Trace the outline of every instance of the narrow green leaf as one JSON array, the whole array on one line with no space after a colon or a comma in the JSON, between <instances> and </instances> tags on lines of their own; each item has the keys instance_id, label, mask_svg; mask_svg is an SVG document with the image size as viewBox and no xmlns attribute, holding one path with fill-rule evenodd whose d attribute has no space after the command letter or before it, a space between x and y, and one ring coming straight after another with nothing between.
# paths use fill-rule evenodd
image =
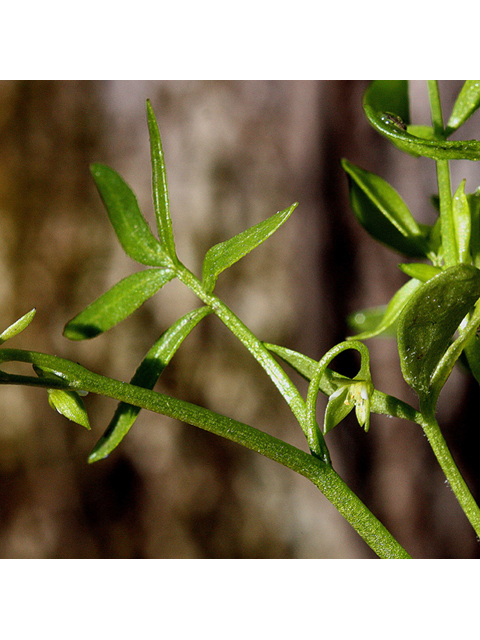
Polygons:
<instances>
[{"instance_id":1,"label":"narrow green leaf","mask_svg":"<svg viewBox=\"0 0 480 640\"><path fill-rule=\"evenodd\" d=\"M159 130L153 109L149 100L147 100L147 117L150 136L153 198L159 235L165 249L172 259L176 259L176 252L171 219L169 209L169 201L166 172L163 152Z\"/></svg>"},{"instance_id":2,"label":"narrow green leaf","mask_svg":"<svg viewBox=\"0 0 480 640\"><path fill-rule=\"evenodd\" d=\"M119 282L66 324L63 335L72 340L80 340L92 338L112 328L130 315L148 299L154 295L158 290L175 277L175 273L168 269L148 269L130 275Z\"/></svg>"},{"instance_id":3,"label":"narrow green leaf","mask_svg":"<svg viewBox=\"0 0 480 640\"><path fill-rule=\"evenodd\" d=\"M212 312L210 308L205 306L188 313L171 326L156 342L148 352L135 373L130 383L143 388L152 389L160 376L184 340L203 318ZM124 402L120 402L110 423L105 432L92 451L89 457L89 462L94 462L105 458L119 445L134 423L138 415L140 408Z\"/></svg>"},{"instance_id":4,"label":"narrow green leaf","mask_svg":"<svg viewBox=\"0 0 480 640\"><path fill-rule=\"evenodd\" d=\"M159 242L153 235L148 224L140 211L136 197L134 193L117 172L104 164L92 164L91 171L98 190L106 209L111 223L124 250L129 257L142 264L152 266L171 266L171 261Z\"/></svg>"},{"instance_id":5,"label":"narrow green leaf","mask_svg":"<svg viewBox=\"0 0 480 640\"><path fill-rule=\"evenodd\" d=\"M477 268L480 268L480 191L477 189L475 193L467 195L471 217L471 232L470 247L473 263Z\"/></svg>"},{"instance_id":6,"label":"narrow green leaf","mask_svg":"<svg viewBox=\"0 0 480 640\"><path fill-rule=\"evenodd\" d=\"M461 141L450 141L438 139L431 140L413 135L407 130L400 126L394 116L398 115L403 120L407 121L397 109L398 97L394 90L389 96L389 82L395 83L400 81L374 81L364 95L363 105L366 116L372 126L382 135L389 139L397 148L416 157L423 156L438 160L457 159L480 160L480 141L475 140Z\"/></svg>"},{"instance_id":7,"label":"narrow green leaf","mask_svg":"<svg viewBox=\"0 0 480 640\"><path fill-rule=\"evenodd\" d=\"M34 308L12 324L0 334L0 345L22 332L32 321L36 313L36 309Z\"/></svg>"},{"instance_id":8,"label":"narrow green leaf","mask_svg":"<svg viewBox=\"0 0 480 640\"><path fill-rule=\"evenodd\" d=\"M378 336L388 331L398 319L401 313L408 301L417 289L421 286L421 282L416 279L411 279L398 290L394 295L387 306L385 313L375 328L347 338L349 340L363 340Z\"/></svg>"},{"instance_id":9,"label":"narrow green leaf","mask_svg":"<svg viewBox=\"0 0 480 640\"><path fill-rule=\"evenodd\" d=\"M430 392L431 380L439 363L450 344L454 332L480 296L480 271L473 266L461 264L451 267L423 284L412 296L405 307L400 318L398 330L398 345L403 376L409 385L414 389L421 399L426 399Z\"/></svg>"},{"instance_id":10,"label":"narrow green leaf","mask_svg":"<svg viewBox=\"0 0 480 640\"><path fill-rule=\"evenodd\" d=\"M354 214L359 222L372 237L393 249L403 254L414 257L426 257L428 250L428 244L426 238L428 227L421 226L416 222L402 198L386 181L374 174L362 169L343 159L342 166L348 175L350 200Z\"/></svg>"},{"instance_id":11,"label":"narrow green leaf","mask_svg":"<svg viewBox=\"0 0 480 640\"><path fill-rule=\"evenodd\" d=\"M417 280L421 282L425 282L437 275L441 272L440 268L432 265L421 263L410 263L406 264L398 264L399 268L408 276Z\"/></svg>"},{"instance_id":12,"label":"narrow green leaf","mask_svg":"<svg viewBox=\"0 0 480 640\"><path fill-rule=\"evenodd\" d=\"M447 136L457 130L480 106L480 81L475 80L465 81L465 82L458 96L453 108L452 113L447 124L446 131Z\"/></svg>"},{"instance_id":13,"label":"narrow green leaf","mask_svg":"<svg viewBox=\"0 0 480 640\"><path fill-rule=\"evenodd\" d=\"M351 314L347 318L347 323L350 329L360 335L364 333L369 333L375 330L383 319L388 305L378 305L380 306L371 307L359 310ZM385 337L392 337L396 336L396 328L388 327L381 335Z\"/></svg>"},{"instance_id":14,"label":"narrow green leaf","mask_svg":"<svg viewBox=\"0 0 480 640\"><path fill-rule=\"evenodd\" d=\"M455 242L458 254L458 260L466 264L471 262L470 250L471 228L471 217L469 205L465 192L465 184L466 180L464 178L458 187L453 197L452 204L452 213L455 238Z\"/></svg>"},{"instance_id":15,"label":"narrow green leaf","mask_svg":"<svg viewBox=\"0 0 480 640\"><path fill-rule=\"evenodd\" d=\"M246 230L226 241L218 244L209 249L205 257L203 265L203 284L208 293L212 292L219 274L242 258L272 235L289 217L294 210L299 205L296 203L290 207L282 211L278 212L266 220Z\"/></svg>"}]
</instances>

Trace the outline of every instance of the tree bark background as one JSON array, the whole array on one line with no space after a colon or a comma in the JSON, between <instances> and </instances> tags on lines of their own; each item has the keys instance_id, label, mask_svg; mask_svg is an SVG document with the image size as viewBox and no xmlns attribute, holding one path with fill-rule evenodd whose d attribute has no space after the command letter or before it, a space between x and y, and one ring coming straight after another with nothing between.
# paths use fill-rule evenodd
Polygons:
<instances>
[{"instance_id":1,"label":"tree bark background","mask_svg":"<svg viewBox=\"0 0 480 640\"><path fill-rule=\"evenodd\" d=\"M197 274L206 249L298 200L300 207L276 235L220 277L217 292L261 339L293 348L317 359L348 334L345 316L359 308L386 303L405 279L395 265L403 259L373 242L357 224L348 204L347 183L339 162L343 156L393 183L421 222L434 220L428 197L436 191L434 162L406 157L378 136L364 120L360 99L368 83L361 81L57 81L13 82L0 82L0 321L4 327L35 306L36 319L14 345L68 357L97 372L128 381L152 342L176 319L197 304L187 289L173 281L124 323L92 341L74 344L61 337L64 323L137 266L121 252L87 168L92 161L113 165L136 192L143 213L153 222L145 99L151 98L159 123L167 165L173 223L180 257ZM4 386L0 390L3 417L0 432L0 557L10 558L371 558L372 553L310 482L272 462L193 427L144 412L118 449L105 461L88 466L86 457L112 416L116 404L106 398L86 398L93 431L87 433L50 410L44 391ZM327 436L335 468L413 556L469 559L480 554L474 534L447 485L418 425L375 416L366 435L352 417ZM244 421L305 449L304 435L260 368L215 318L209 317L190 335L161 378L156 388ZM442 395L440 424L469 485L478 498L478 431L475 415L476 387L457 371ZM370 340L373 380L380 389L416 403L402 379L393 340ZM416 121L429 122L427 98L423 82L412 83L412 110ZM465 176L470 192L480 183L476 163L453 163L453 188ZM441 88L446 115L461 84L443 81ZM348 355L341 361L342 372L355 374L356 360ZM475 117L462 136L477 137L479 119Z\"/></svg>"}]
</instances>

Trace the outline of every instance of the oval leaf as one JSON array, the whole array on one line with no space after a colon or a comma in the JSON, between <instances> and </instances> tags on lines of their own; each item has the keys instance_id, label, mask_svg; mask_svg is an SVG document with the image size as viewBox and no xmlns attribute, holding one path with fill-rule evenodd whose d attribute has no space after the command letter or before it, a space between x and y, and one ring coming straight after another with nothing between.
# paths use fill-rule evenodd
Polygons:
<instances>
[{"instance_id":1,"label":"oval leaf","mask_svg":"<svg viewBox=\"0 0 480 640\"><path fill-rule=\"evenodd\" d=\"M480 81L475 80L465 82L458 96L453 108L452 113L447 124L446 131L447 136L457 130L480 106Z\"/></svg>"},{"instance_id":2,"label":"oval leaf","mask_svg":"<svg viewBox=\"0 0 480 640\"><path fill-rule=\"evenodd\" d=\"M48 400L51 407L56 410L62 415L72 421L90 430L90 426L86 409L81 397L74 391L59 389L47 389L48 395Z\"/></svg>"},{"instance_id":3,"label":"oval leaf","mask_svg":"<svg viewBox=\"0 0 480 640\"><path fill-rule=\"evenodd\" d=\"M130 275L119 282L74 318L68 322L64 329L63 335L72 340L90 339L112 328L130 315L176 275L173 271L166 269L148 269Z\"/></svg>"},{"instance_id":4,"label":"oval leaf","mask_svg":"<svg viewBox=\"0 0 480 640\"><path fill-rule=\"evenodd\" d=\"M421 286L410 299L401 315L398 331L398 345L403 376L407 382L421 398L426 398L430 391L431 380L440 361L449 346L454 332L480 296L480 271L471 265L456 265L444 271Z\"/></svg>"},{"instance_id":5,"label":"oval leaf","mask_svg":"<svg viewBox=\"0 0 480 640\"><path fill-rule=\"evenodd\" d=\"M208 293L212 292L219 274L242 258L262 243L269 237L287 220L298 204L296 203L290 207L282 211L278 212L266 220L246 230L226 241L213 246L206 254L203 265L203 283L205 288Z\"/></svg>"},{"instance_id":6,"label":"oval leaf","mask_svg":"<svg viewBox=\"0 0 480 640\"><path fill-rule=\"evenodd\" d=\"M184 340L203 318L212 312L211 308L205 306L188 313L171 326L156 342L148 352L135 373L130 383L148 389L153 389L158 379ZM133 425L141 408L120 401L114 415L105 432L92 451L89 457L91 463L105 458L118 446Z\"/></svg>"},{"instance_id":7,"label":"oval leaf","mask_svg":"<svg viewBox=\"0 0 480 640\"><path fill-rule=\"evenodd\" d=\"M150 138L153 198L159 235L164 247L172 259L176 258L176 253L171 220L169 209L169 202L166 171L160 135L157 123L153 109L149 100L147 100L147 116Z\"/></svg>"},{"instance_id":8,"label":"oval leaf","mask_svg":"<svg viewBox=\"0 0 480 640\"><path fill-rule=\"evenodd\" d=\"M142 264L150 266L171 266L171 261L164 251L160 243L153 235L148 224L140 211L136 197L134 193L117 172L104 164L93 164L90 169L112 225L124 250L129 257Z\"/></svg>"},{"instance_id":9,"label":"oval leaf","mask_svg":"<svg viewBox=\"0 0 480 640\"><path fill-rule=\"evenodd\" d=\"M343 159L342 166L348 175L350 200L356 218L365 229L372 237L391 248L405 255L413 257L426 257L428 250L428 244L426 238L427 227L418 225L402 198L385 180L374 174L362 169Z\"/></svg>"},{"instance_id":10,"label":"oval leaf","mask_svg":"<svg viewBox=\"0 0 480 640\"><path fill-rule=\"evenodd\" d=\"M395 116L402 118L402 114L395 110L397 101L395 95L390 98L387 83L396 81L374 81L364 94L363 105L365 114L370 123L379 133L387 138L399 149L417 157L422 156L437 160L448 159L457 159L480 160L480 141L475 140L461 141L433 140L412 135L409 131L400 126ZM378 91L378 83L382 83L382 90Z\"/></svg>"}]
</instances>

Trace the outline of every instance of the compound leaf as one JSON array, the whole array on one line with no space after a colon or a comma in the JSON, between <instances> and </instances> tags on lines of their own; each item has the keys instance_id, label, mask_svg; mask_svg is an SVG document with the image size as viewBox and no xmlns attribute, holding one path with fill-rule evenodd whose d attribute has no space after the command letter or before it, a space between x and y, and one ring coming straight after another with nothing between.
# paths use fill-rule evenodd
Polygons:
<instances>
[{"instance_id":1,"label":"compound leaf","mask_svg":"<svg viewBox=\"0 0 480 640\"><path fill-rule=\"evenodd\" d=\"M130 275L119 282L66 324L63 333L65 337L74 340L80 340L92 338L112 328L130 315L176 275L170 269L148 269Z\"/></svg>"}]
</instances>

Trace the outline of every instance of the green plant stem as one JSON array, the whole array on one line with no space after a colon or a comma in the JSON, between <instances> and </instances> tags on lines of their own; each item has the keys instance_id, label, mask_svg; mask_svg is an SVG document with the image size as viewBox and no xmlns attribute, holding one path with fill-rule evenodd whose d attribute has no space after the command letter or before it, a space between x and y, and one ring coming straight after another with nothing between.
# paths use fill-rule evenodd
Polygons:
<instances>
[{"instance_id":1,"label":"green plant stem","mask_svg":"<svg viewBox=\"0 0 480 640\"><path fill-rule=\"evenodd\" d=\"M316 457L255 428L195 405L143 388L96 374L75 363L57 357L35 352L11 349L0 349L0 363L13 361L29 363L54 372L62 378L58 380L32 377L0 372L0 384L19 384L45 388L60 388L95 393L173 418L226 438L275 461L309 479L335 507L380 558L391 559L405 559L411 557L337 474L330 465L323 462Z\"/></svg>"},{"instance_id":2,"label":"green plant stem","mask_svg":"<svg viewBox=\"0 0 480 640\"><path fill-rule=\"evenodd\" d=\"M312 425L308 420L305 402L296 387L279 364L265 346L228 307L215 295L206 293L202 284L185 266L179 266L177 270L177 276L185 284L200 298L205 305L209 306L218 317L232 332L236 336L259 363L269 376L286 401L305 433L309 447L312 453L327 464L331 464L329 453L322 434L317 424Z\"/></svg>"},{"instance_id":3,"label":"green plant stem","mask_svg":"<svg viewBox=\"0 0 480 640\"><path fill-rule=\"evenodd\" d=\"M430 406L424 407L421 406L423 417L422 427L426 436L451 488L463 510L475 531L478 537L480 537L480 510L461 474L453 458L434 415L433 411Z\"/></svg>"},{"instance_id":4,"label":"green plant stem","mask_svg":"<svg viewBox=\"0 0 480 640\"><path fill-rule=\"evenodd\" d=\"M441 233L445 266L450 267L458 264L459 260L453 219L452 198L450 172L448 160L437 160L436 165L440 207L440 215ZM438 83L437 81L428 81L428 85L432 122L436 138L445 139L445 134Z\"/></svg>"}]
</instances>

